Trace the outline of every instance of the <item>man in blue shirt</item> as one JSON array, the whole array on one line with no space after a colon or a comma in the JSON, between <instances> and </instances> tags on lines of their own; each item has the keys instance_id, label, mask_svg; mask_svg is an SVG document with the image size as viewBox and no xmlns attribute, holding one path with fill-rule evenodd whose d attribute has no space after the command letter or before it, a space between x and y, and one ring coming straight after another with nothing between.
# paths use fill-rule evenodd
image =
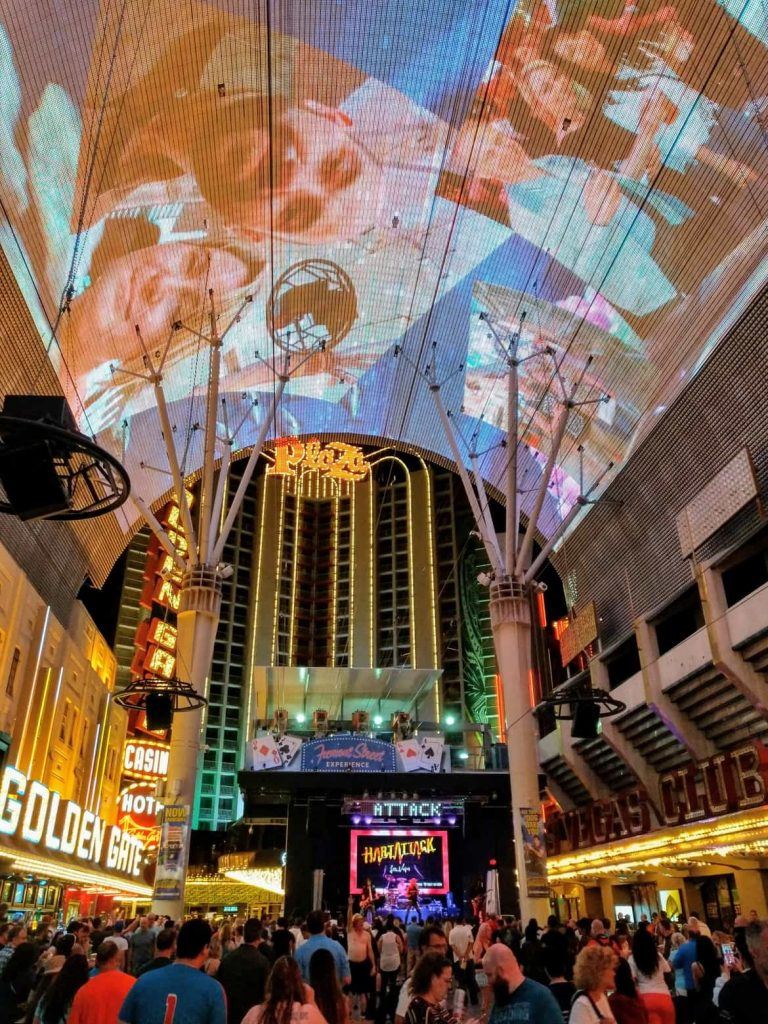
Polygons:
<instances>
[{"instance_id":1,"label":"man in blue shirt","mask_svg":"<svg viewBox=\"0 0 768 1024\"><path fill-rule=\"evenodd\" d=\"M553 995L546 986L524 977L517 960L509 947L497 942L489 948L483 959L483 968L494 993L494 1004L489 1017L489 1024L512 1024L516 1022L529 1022L533 1024L562 1024L563 1015Z\"/></svg>"},{"instance_id":2,"label":"man in blue shirt","mask_svg":"<svg viewBox=\"0 0 768 1024\"><path fill-rule=\"evenodd\" d=\"M125 1000L119 1014L120 1024L226 1024L226 1000L221 984L200 970L208 956L212 932L208 922L201 920L190 920L181 927L177 940L177 958L174 963L142 975L132 987Z\"/></svg>"},{"instance_id":3,"label":"man in blue shirt","mask_svg":"<svg viewBox=\"0 0 768 1024\"><path fill-rule=\"evenodd\" d=\"M309 964L313 953L320 949L328 949L335 959L337 975L342 986L351 983L351 973L347 954L341 944L325 935L324 930L325 923L323 911L313 909L308 916L306 924L310 937L295 951L295 958L299 966L303 979L309 982Z\"/></svg>"}]
</instances>

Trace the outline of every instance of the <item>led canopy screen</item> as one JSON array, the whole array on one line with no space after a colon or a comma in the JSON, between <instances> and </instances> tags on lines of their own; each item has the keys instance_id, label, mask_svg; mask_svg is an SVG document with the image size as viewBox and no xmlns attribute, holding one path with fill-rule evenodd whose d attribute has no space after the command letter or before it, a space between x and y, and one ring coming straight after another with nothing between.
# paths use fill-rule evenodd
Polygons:
<instances>
[{"instance_id":1,"label":"led canopy screen","mask_svg":"<svg viewBox=\"0 0 768 1024\"><path fill-rule=\"evenodd\" d=\"M551 357L569 381L584 373L584 398L611 397L574 410L542 525L551 529L576 498L580 445L588 478L611 460L620 463L765 279L767 12L762 0L519 0L415 0L405 6L382 0L202 2L0 0L0 241L80 425L125 458L137 494L152 502L169 488L148 361L166 350L165 383L174 434L187 473L200 466L206 374L206 297L212 290L221 329L249 296L252 300L225 339L222 360L222 432L238 423L237 449L252 444L274 388L274 361L291 351L295 368L270 436L327 433L384 436L450 455L423 374L433 364L461 436L479 452L484 476L497 483L504 474L507 382L498 337L520 333L520 355L550 349L522 365L519 416L526 448L520 459L523 510L541 472L555 417Z\"/></svg>"},{"instance_id":2,"label":"led canopy screen","mask_svg":"<svg viewBox=\"0 0 768 1024\"><path fill-rule=\"evenodd\" d=\"M355 894L361 891L366 879L370 879L380 894L388 890L394 897L405 898L407 886L415 878L420 895L433 894L446 894L449 890L448 832L442 830L390 830L351 830L350 891Z\"/></svg>"}]
</instances>

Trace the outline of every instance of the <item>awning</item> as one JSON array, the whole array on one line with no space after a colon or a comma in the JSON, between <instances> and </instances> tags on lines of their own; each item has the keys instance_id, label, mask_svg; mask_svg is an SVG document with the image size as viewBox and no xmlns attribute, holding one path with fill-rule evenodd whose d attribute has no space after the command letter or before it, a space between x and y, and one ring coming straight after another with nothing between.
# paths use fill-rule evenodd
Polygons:
<instances>
[{"instance_id":1,"label":"awning","mask_svg":"<svg viewBox=\"0 0 768 1024\"><path fill-rule=\"evenodd\" d=\"M129 879L104 871L77 866L66 861L13 848L9 846L0 845L0 860L8 862L8 870L33 874L44 879L53 880L81 887L95 888L103 892L149 899L152 895L152 888L139 879Z\"/></svg>"},{"instance_id":2,"label":"awning","mask_svg":"<svg viewBox=\"0 0 768 1024\"><path fill-rule=\"evenodd\" d=\"M551 883L584 882L604 876L618 877L669 871L679 874L693 869L722 864L724 860L745 859L753 860L768 857L768 806L758 808L682 826L661 829L635 838L620 840L576 852L548 857L547 877Z\"/></svg>"}]
</instances>

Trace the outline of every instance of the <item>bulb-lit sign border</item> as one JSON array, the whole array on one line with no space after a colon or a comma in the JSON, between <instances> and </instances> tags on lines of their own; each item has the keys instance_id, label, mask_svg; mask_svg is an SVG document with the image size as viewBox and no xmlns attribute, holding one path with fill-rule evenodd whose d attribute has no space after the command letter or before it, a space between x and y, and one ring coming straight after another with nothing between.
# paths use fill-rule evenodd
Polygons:
<instances>
[{"instance_id":1,"label":"bulb-lit sign border","mask_svg":"<svg viewBox=\"0 0 768 1024\"><path fill-rule=\"evenodd\" d=\"M41 846L48 850L131 877L137 877L141 874L144 850L143 843L116 825L111 826L99 816L62 796L36 780L31 781L14 766L4 768L0 785L0 836L19 837L25 842Z\"/></svg>"},{"instance_id":2,"label":"bulb-lit sign border","mask_svg":"<svg viewBox=\"0 0 768 1024\"><path fill-rule=\"evenodd\" d=\"M370 467L361 448L341 441L331 441L324 445L316 438L303 442L297 438L278 439L274 452L274 463L267 468L267 475L295 477L298 471L316 471L335 479L358 482L366 478L370 471Z\"/></svg>"}]
</instances>

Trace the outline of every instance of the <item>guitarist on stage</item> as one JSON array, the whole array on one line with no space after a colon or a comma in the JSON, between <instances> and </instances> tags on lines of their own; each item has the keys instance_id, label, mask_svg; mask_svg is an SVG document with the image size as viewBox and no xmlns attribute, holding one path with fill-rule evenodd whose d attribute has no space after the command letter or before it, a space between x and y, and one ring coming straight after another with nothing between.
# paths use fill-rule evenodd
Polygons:
<instances>
[{"instance_id":1,"label":"guitarist on stage","mask_svg":"<svg viewBox=\"0 0 768 1024\"><path fill-rule=\"evenodd\" d=\"M368 910L373 908L376 904L377 896L376 890L370 878L366 878L365 882L362 889L360 905L360 912L364 917Z\"/></svg>"}]
</instances>

